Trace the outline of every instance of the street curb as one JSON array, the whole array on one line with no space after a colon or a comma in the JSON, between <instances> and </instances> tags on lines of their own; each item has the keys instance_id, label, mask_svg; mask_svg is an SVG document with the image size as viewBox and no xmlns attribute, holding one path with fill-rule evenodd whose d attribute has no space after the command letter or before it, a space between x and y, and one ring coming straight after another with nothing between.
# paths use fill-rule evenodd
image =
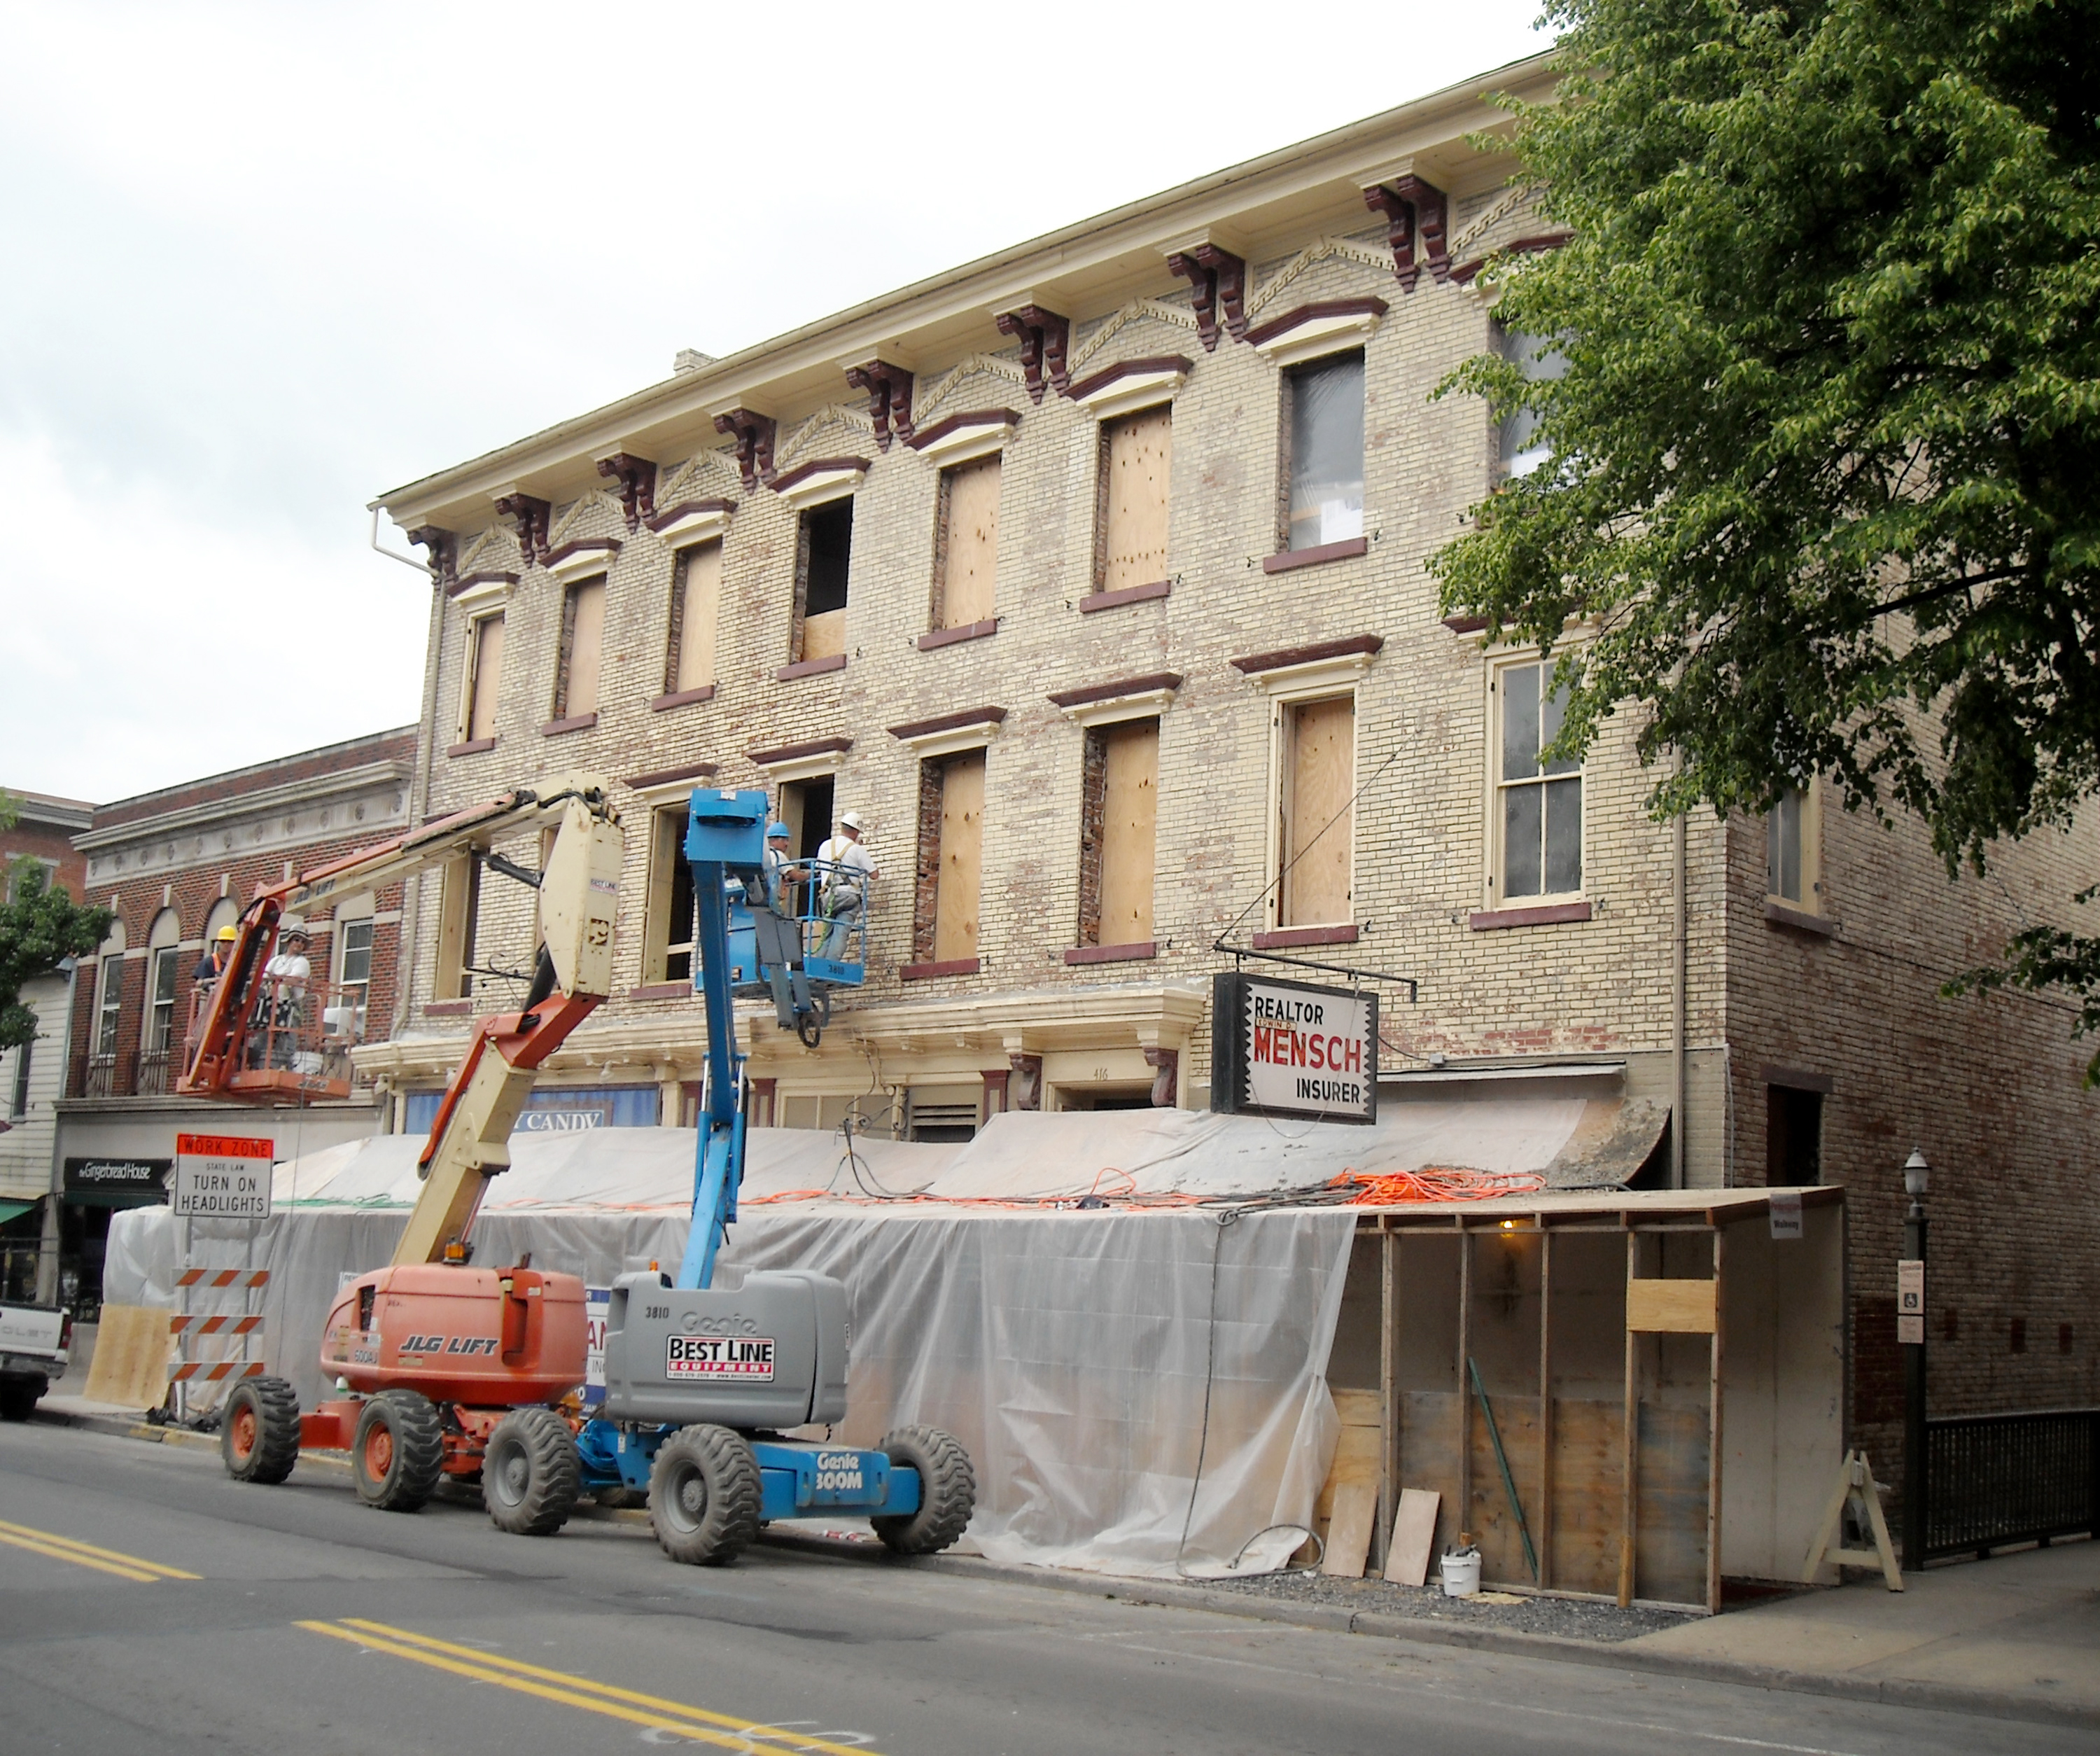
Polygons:
<instances>
[{"instance_id":1,"label":"street curb","mask_svg":"<svg viewBox=\"0 0 2100 1756\"><path fill-rule=\"evenodd\" d=\"M767 1530L759 1538L766 1546L836 1560L847 1559L966 1577L994 1580L1141 1605L1191 1609L1329 1632L1354 1635L1896 1706L2083 1729L2100 1729L2100 1710L2036 1700L2027 1696L1904 1679L1878 1679L1639 1649L1638 1641L1608 1644L1330 1605L1296 1604L1164 1582L1096 1576L957 1555L897 1556L876 1545ZM152 1443L218 1449L216 1436L112 1416L38 1408L32 1417L38 1422ZM640 1509L601 1507L586 1500L571 1515L588 1521L646 1525L649 1516ZM303 1454L301 1464L347 1471L347 1459Z\"/></svg>"},{"instance_id":2,"label":"street curb","mask_svg":"<svg viewBox=\"0 0 2100 1756\"><path fill-rule=\"evenodd\" d=\"M1610 1644L1329 1605L1295 1604L1159 1581L1112 1578L955 1555L898 1557L880 1555L889 1565L1028 1585L1137 1604L1193 1609L1335 1633L1344 1633L1703 1681L2081 1729L2100 1729L2100 1710L2036 1700L2030 1696L1903 1679L1881 1679L1640 1649L1636 1641ZM867 1557L869 1546L796 1533L765 1533L761 1540L770 1545L836 1557Z\"/></svg>"}]
</instances>

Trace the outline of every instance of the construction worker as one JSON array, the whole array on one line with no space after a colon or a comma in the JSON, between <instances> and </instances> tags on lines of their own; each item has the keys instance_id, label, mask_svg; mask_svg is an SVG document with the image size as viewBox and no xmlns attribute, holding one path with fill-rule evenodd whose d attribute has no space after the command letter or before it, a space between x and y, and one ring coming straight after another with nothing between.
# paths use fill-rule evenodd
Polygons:
<instances>
[{"instance_id":1,"label":"construction worker","mask_svg":"<svg viewBox=\"0 0 2100 1756\"><path fill-rule=\"evenodd\" d=\"M853 929L864 924L868 884L880 875L862 839L866 823L860 812L849 810L840 818L838 833L822 844L814 863L818 882L818 901L828 924L818 955L836 960L844 957Z\"/></svg>"},{"instance_id":2,"label":"construction worker","mask_svg":"<svg viewBox=\"0 0 2100 1756\"><path fill-rule=\"evenodd\" d=\"M192 973L192 982L208 988L223 975L231 956L237 935L236 926L229 922L220 928Z\"/></svg>"},{"instance_id":3,"label":"construction worker","mask_svg":"<svg viewBox=\"0 0 2100 1756\"><path fill-rule=\"evenodd\" d=\"M788 824L776 820L769 825L761 861L766 901L774 912L792 919L794 913L788 887L801 869L790 860L788 852L792 837Z\"/></svg>"}]
</instances>

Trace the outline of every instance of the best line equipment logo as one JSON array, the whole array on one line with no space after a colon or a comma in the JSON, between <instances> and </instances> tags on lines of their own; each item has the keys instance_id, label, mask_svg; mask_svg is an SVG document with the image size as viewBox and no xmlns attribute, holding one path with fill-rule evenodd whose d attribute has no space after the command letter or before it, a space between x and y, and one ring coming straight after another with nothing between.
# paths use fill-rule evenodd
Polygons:
<instances>
[{"instance_id":1,"label":"best line equipment logo","mask_svg":"<svg viewBox=\"0 0 2100 1756\"><path fill-rule=\"evenodd\" d=\"M668 1338L666 1375L673 1382L719 1382L770 1383L774 1376L774 1339L761 1337L722 1337L675 1335Z\"/></svg>"}]
</instances>

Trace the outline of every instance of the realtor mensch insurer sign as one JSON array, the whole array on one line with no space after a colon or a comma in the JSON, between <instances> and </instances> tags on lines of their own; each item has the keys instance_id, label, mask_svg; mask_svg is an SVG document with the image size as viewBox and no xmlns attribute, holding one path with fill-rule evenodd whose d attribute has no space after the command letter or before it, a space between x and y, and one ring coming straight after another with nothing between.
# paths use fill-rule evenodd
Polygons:
<instances>
[{"instance_id":1,"label":"realtor mensch insurer sign","mask_svg":"<svg viewBox=\"0 0 2100 1756\"><path fill-rule=\"evenodd\" d=\"M1235 973L1214 977L1212 1110L1222 1113L1244 1113L1365 1123L1376 1120L1378 1004L1376 994Z\"/></svg>"}]
</instances>

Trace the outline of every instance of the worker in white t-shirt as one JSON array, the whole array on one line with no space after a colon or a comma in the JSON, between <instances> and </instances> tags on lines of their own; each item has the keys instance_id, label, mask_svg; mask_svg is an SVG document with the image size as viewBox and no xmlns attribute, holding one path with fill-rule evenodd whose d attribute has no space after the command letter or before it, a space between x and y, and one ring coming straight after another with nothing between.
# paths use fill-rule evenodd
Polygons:
<instances>
[{"instance_id":1,"label":"worker in white t-shirt","mask_svg":"<svg viewBox=\"0 0 2100 1756\"><path fill-rule=\"evenodd\" d=\"M277 951L264 965L265 991L276 1036L272 1063L288 1066L297 1046L297 1035L304 1021L305 999L312 971L307 954L311 938L302 927L288 928L280 937Z\"/></svg>"},{"instance_id":2,"label":"worker in white t-shirt","mask_svg":"<svg viewBox=\"0 0 2100 1756\"><path fill-rule=\"evenodd\" d=\"M819 904L829 923L817 955L835 960L843 958L852 929L865 922L868 883L880 875L862 839L866 823L859 812L849 810L840 818L837 833L822 845L814 862Z\"/></svg>"}]
</instances>

